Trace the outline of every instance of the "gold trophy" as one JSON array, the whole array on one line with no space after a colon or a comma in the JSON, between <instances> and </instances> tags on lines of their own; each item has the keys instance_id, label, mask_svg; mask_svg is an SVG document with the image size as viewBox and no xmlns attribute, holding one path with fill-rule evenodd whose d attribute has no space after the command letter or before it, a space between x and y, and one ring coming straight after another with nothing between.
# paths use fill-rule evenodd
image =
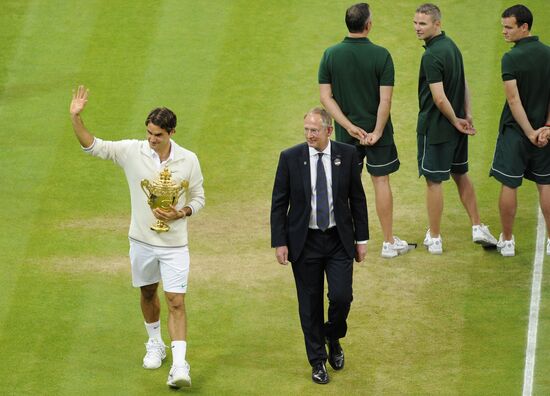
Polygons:
<instances>
[{"instance_id":1,"label":"gold trophy","mask_svg":"<svg viewBox=\"0 0 550 396\"><path fill-rule=\"evenodd\" d=\"M180 197L188 186L188 181L183 181L179 184L173 183L171 179L171 173L168 168L165 168L160 174L159 179L152 182L146 179L141 181L141 187L148 199L148 203L151 209L159 208L167 210L172 205L176 205ZM164 221L157 219L156 224L152 225L150 228L158 233L169 231L170 227Z\"/></svg>"}]
</instances>

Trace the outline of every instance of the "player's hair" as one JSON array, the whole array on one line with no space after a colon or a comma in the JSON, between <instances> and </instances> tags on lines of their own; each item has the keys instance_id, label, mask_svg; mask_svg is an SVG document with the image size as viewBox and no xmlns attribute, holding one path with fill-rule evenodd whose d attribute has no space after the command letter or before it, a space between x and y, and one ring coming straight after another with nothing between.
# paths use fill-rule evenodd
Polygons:
<instances>
[{"instance_id":1,"label":"player's hair","mask_svg":"<svg viewBox=\"0 0 550 396\"><path fill-rule=\"evenodd\" d=\"M146 127L149 123L151 123L165 130L169 133L175 129L177 122L177 118L175 114L169 109L165 107L160 107L152 110L147 117L145 123Z\"/></svg>"},{"instance_id":2,"label":"player's hair","mask_svg":"<svg viewBox=\"0 0 550 396\"><path fill-rule=\"evenodd\" d=\"M310 115L311 115L315 114L320 115L322 123L323 128L331 127L332 125L332 119L328 112L324 109L320 107L316 107L311 109L304 115L304 119Z\"/></svg>"},{"instance_id":3,"label":"player's hair","mask_svg":"<svg viewBox=\"0 0 550 396\"><path fill-rule=\"evenodd\" d=\"M519 4L508 8L503 12L501 17L503 18L516 17L517 26L519 27L526 23L527 23L529 32L530 31L533 23L533 16L530 10L524 5Z\"/></svg>"},{"instance_id":4,"label":"player's hair","mask_svg":"<svg viewBox=\"0 0 550 396\"><path fill-rule=\"evenodd\" d=\"M442 15L440 10L438 6L434 4L430 3L425 3L421 5L416 9L416 13L420 13L425 14L431 16L433 22L439 21L442 19Z\"/></svg>"},{"instance_id":5,"label":"player's hair","mask_svg":"<svg viewBox=\"0 0 550 396\"><path fill-rule=\"evenodd\" d=\"M370 11L368 3L358 3L348 8L346 12L345 19L346 25L350 33L361 33L365 28L370 17Z\"/></svg>"}]
</instances>

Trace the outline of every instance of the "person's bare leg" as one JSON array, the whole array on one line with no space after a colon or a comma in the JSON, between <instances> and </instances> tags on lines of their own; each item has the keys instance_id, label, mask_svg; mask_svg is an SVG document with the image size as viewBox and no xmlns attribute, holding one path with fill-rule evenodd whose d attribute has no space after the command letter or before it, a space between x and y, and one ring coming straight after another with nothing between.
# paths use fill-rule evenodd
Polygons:
<instances>
[{"instance_id":1,"label":"person's bare leg","mask_svg":"<svg viewBox=\"0 0 550 396\"><path fill-rule=\"evenodd\" d=\"M513 226L515 218L517 207L517 189L508 187L502 184L499 200L499 210L502 229L502 235L504 240L511 240L513 233Z\"/></svg>"},{"instance_id":2,"label":"person's bare leg","mask_svg":"<svg viewBox=\"0 0 550 396\"><path fill-rule=\"evenodd\" d=\"M371 179L373 184L375 195L376 210L381 227L385 243L386 242L394 243L392 226L393 220L393 198L391 188L389 181L389 175L381 176L375 176L371 175Z\"/></svg>"},{"instance_id":3,"label":"person's bare leg","mask_svg":"<svg viewBox=\"0 0 550 396\"><path fill-rule=\"evenodd\" d=\"M542 213L545 220L547 231L547 235L550 239L550 185L546 185L536 184L539 192L539 201Z\"/></svg>"},{"instance_id":4,"label":"person's bare leg","mask_svg":"<svg viewBox=\"0 0 550 396\"><path fill-rule=\"evenodd\" d=\"M165 292L169 310L168 315L168 330L172 341L186 341L187 329L186 316L184 300L185 293L173 293Z\"/></svg>"},{"instance_id":5,"label":"person's bare leg","mask_svg":"<svg viewBox=\"0 0 550 396\"><path fill-rule=\"evenodd\" d=\"M470 219L471 225L478 225L481 223L478 209L477 205L477 201L473 184L467 174L451 174L451 175L457 186L458 192L462 203L467 212Z\"/></svg>"},{"instance_id":6,"label":"person's bare leg","mask_svg":"<svg viewBox=\"0 0 550 396\"><path fill-rule=\"evenodd\" d=\"M428 217L429 222L430 234L431 237L435 238L440 236L440 229L441 221L443 210L443 191L441 182L434 182L426 179L427 185L427 193L426 197Z\"/></svg>"},{"instance_id":7,"label":"person's bare leg","mask_svg":"<svg viewBox=\"0 0 550 396\"><path fill-rule=\"evenodd\" d=\"M141 295L140 300L140 304L143 316L146 323L153 323L159 321L160 317L160 303L159 298L157 293L158 283L140 287Z\"/></svg>"}]
</instances>

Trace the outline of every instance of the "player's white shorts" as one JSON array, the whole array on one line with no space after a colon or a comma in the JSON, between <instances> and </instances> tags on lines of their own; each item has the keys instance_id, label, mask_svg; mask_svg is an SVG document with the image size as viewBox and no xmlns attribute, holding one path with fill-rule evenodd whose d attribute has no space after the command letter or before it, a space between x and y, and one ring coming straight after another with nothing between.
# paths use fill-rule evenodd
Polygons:
<instances>
[{"instance_id":1,"label":"player's white shorts","mask_svg":"<svg viewBox=\"0 0 550 396\"><path fill-rule=\"evenodd\" d=\"M131 264L132 276L132 283L134 287L139 287L157 283L162 279L163 289L165 292L178 293L186 293L190 261L188 246L180 247L158 247L146 244L130 239L130 248L129 255Z\"/></svg>"}]
</instances>

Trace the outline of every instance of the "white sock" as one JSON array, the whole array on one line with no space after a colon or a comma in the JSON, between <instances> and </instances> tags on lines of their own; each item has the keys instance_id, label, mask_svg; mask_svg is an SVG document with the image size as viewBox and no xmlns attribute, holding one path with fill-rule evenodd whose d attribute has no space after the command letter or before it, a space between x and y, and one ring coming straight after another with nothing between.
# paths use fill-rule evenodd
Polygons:
<instances>
[{"instance_id":1,"label":"white sock","mask_svg":"<svg viewBox=\"0 0 550 396\"><path fill-rule=\"evenodd\" d=\"M150 339L154 339L160 342L162 342L161 330L160 323L160 319L159 321L152 323L148 323L144 322L149 338Z\"/></svg>"},{"instance_id":2,"label":"white sock","mask_svg":"<svg viewBox=\"0 0 550 396\"><path fill-rule=\"evenodd\" d=\"M173 366L180 367L184 367L185 365L186 347L186 341L180 340L182 341L172 341L171 345L173 362Z\"/></svg>"}]
</instances>

